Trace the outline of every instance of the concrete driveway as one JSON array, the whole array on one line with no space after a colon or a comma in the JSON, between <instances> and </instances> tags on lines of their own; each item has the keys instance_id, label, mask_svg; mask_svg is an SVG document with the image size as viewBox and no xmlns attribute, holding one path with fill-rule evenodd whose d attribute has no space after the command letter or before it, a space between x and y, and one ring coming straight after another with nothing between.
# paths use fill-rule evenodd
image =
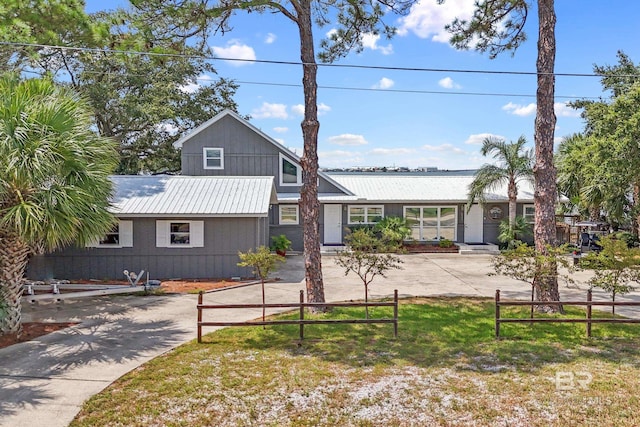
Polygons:
<instances>
[{"instance_id":1,"label":"concrete driveway","mask_svg":"<svg viewBox=\"0 0 640 427\"><path fill-rule=\"evenodd\" d=\"M0 426L7 427L67 426L80 409L84 401L127 372L196 336L196 295L168 295L164 296L117 296L88 299L69 300L62 304L49 303L24 307L24 321L79 321L80 325L24 343L0 350ZM530 295L530 286L505 277L487 276L491 269L489 255L425 254L402 255L403 269L390 272L387 278L378 278L370 285L370 296L374 298L392 295L395 288L403 296L459 295L493 297L497 288L502 290L503 297L527 299ZM282 280L267 284L267 302L297 302L299 290L305 288L302 256L291 256L276 275ZM326 299L330 301L362 299L364 289L358 278L352 274L348 276L335 264L333 256L323 256L323 267ZM205 300L210 303L257 303L261 301L260 284L208 293ZM259 317L261 310L247 311L233 310L219 315L231 320L247 320ZM579 289L560 288L563 299L585 299L586 287ZM640 294L634 293L629 298L640 300ZM582 279L587 278L586 273L580 273Z\"/></svg>"}]
</instances>

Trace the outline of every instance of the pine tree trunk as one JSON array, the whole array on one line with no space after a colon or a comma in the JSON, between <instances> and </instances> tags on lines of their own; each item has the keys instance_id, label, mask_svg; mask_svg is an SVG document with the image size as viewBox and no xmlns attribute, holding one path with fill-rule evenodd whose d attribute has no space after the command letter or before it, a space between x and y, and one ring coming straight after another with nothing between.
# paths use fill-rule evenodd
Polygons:
<instances>
[{"instance_id":1,"label":"pine tree trunk","mask_svg":"<svg viewBox=\"0 0 640 427\"><path fill-rule=\"evenodd\" d=\"M315 61L314 44L312 31L311 0L303 0L299 2L298 19L298 26L300 35L301 57L303 64L303 84L305 109L303 122L301 124L304 142L303 156L301 160L303 176L303 184L301 192L301 214L303 222L303 240L305 267L305 276L308 302L325 302L325 298L321 265L319 223L319 217L320 207L317 188L318 172L317 142L319 127L317 116L317 65Z\"/></svg>"},{"instance_id":2,"label":"pine tree trunk","mask_svg":"<svg viewBox=\"0 0 640 427\"><path fill-rule=\"evenodd\" d=\"M0 333L5 334L14 333L19 334L22 328L21 319L21 299L23 291L22 280L28 261L29 248L15 234L4 232L0 230L0 297L4 302L6 306L6 315L4 319L0 319Z\"/></svg>"},{"instance_id":3,"label":"pine tree trunk","mask_svg":"<svg viewBox=\"0 0 640 427\"><path fill-rule=\"evenodd\" d=\"M537 69L537 107L535 123L535 152L536 162L534 168L535 192L535 219L534 234L536 249L539 253L547 253L547 246L556 246L556 231L555 208L557 200L556 171L553 160L554 138L554 131L556 123L556 118L554 110L554 98L555 86L554 69L556 45L555 38L555 29L556 17L554 7L554 0L538 0L539 31ZM545 275L536 278L534 283L539 301L558 301L560 297L558 286L557 275ZM542 308L546 311L561 311L562 307L550 305ZM556 271L557 266L550 266L552 271Z\"/></svg>"}]
</instances>

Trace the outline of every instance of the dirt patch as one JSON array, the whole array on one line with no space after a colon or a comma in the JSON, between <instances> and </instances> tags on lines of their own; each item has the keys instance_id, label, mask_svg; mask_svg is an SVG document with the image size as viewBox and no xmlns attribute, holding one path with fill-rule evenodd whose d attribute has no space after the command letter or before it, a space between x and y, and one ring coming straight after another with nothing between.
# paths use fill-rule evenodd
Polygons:
<instances>
[{"instance_id":1,"label":"dirt patch","mask_svg":"<svg viewBox=\"0 0 640 427\"><path fill-rule=\"evenodd\" d=\"M236 286L253 282L250 280L244 280L240 281L228 279L192 279L190 280L172 280L162 281L160 288L163 291L169 293L197 293L200 291L206 291Z\"/></svg>"},{"instance_id":2,"label":"dirt patch","mask_svg":"<svg viewBox=\"0 0 640 427\"><path fill-rule=\"evenodd\" d=\"M0 335L0 349L17 343L29 341L41 336L66 328L72 326L77 325L77 323L72 323L68 322L64 323L22 323L23 331L19 338L14 334Z\"/></svg>"}]
</instances>

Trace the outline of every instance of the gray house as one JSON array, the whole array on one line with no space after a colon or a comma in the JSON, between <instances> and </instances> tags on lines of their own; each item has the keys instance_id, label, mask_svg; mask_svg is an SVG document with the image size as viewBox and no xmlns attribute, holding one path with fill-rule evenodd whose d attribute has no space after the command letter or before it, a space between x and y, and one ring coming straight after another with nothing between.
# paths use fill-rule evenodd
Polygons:
<instances>
[{"instance_id":1,"label":"gray house","mask_svg":"<svg viewBox=\"0 0 640 427\"><path fill-rule=\"evenodd\" d=\"M57 253L34 257L29 264L28 273L29 278L121 278L124 269L137 271L144 268L155 278L191 278L247 276L251 270L237 267L238 252L269 244L271 236L285 234L292 242L292 250L303 250L302 227L299 206L302 172L298 156L232 111L224 111L173 144L182 152L182 176L113 176L116 191L113 201L113 211L120 220L118 226L100 241L87 248L69 248ZM484 207L475 203L467 213L466 204L468 187L472 180L474 171L437 172L319 173L320 228L321 242L324 246L342 245L348 227L361 224L374 224L385 216L399 216L409 219L414 240L429 242L444 239L465 243L496 242L499 222L509 216L506 188L487 195ZM520 188L517 213L533 220L533 192L531 188Z\"/></svg>"}]
</instances>

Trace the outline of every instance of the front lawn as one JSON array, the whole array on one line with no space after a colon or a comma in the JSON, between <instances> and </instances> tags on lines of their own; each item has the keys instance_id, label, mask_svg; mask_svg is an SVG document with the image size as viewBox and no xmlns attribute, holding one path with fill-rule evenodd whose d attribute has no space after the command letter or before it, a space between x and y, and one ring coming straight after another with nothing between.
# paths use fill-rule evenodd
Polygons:
<instances>
[{"instance_id":1,"label":"front lawn","mask_svg":"<svg viewBox=\"0 0 640 427\"><path fill-rule=\"evenodd\" d=\"M364 426L497 425L502 426L595 425L640 426L640 404L637 391L640 387L640 328L636 325L593 325L593 339L586 339L584 324L504 324L501 331L506 338L494 340L493 300L458 298L429 298L404 301L400 308L399 338L394 339L392 325L316 325L305 327L305 340L299 343L297 326L229 328L204 336L205 344L189 343L137 369L88 401L71 426ZM526 308L502 309L505 317L528 316ZM327 316L361 316L360 309L336 310ZM379 317L387 308L372 309L372 317ZM585 315L577 309L568 309L574 315Z\"/></svg>"}]
</instances>

